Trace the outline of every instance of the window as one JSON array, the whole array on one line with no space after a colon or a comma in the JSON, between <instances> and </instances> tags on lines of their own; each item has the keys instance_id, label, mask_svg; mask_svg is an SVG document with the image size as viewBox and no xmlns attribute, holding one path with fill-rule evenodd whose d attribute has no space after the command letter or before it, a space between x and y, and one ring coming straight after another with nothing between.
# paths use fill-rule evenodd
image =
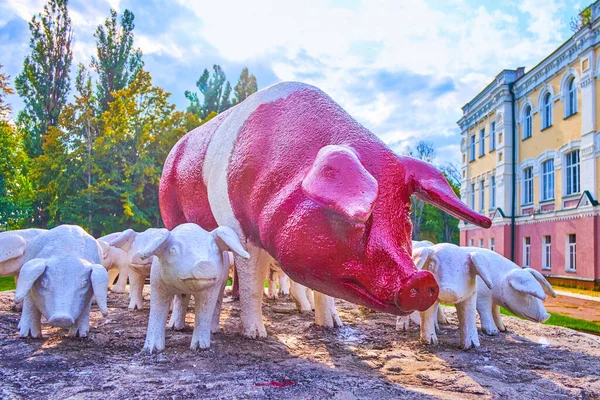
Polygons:
<instances>
[{"instance_id":1,"label":"window","mask_svg":"<svg viewBox=\"0 0 600 400\"><path fill-rule=\"evenodd\" d=\"M551 268L551 236L543 236L542 241L542 269L545 270L550 270Z\"/></svg>"},{"instance_id":2,"label":"window","mask_svg":"<svg viewBox=\"0 0 600 400\"><path fill-rule=\"evenodd\" d=\"M530 106L527 106L525 109L524 126L523 139L526 139L532 136L532 110Z\"/></svg>"},{"instance_id":3,"label":"window","mask_svg":"<svg viewBox=\"0 0 600 400\"><path fill-rule=\"evenodd\" d=\"M543 98L542 106L543 104L542 121L542 129L549 128L552 124L552 103L551 94L547 92Z\"/></svg>"},{"instance_id":4,"label":"window","mask_svg":"<svg viewBox=\"0 0 600 400\"><path fill-rule=\"evenodd\" d=\"M475 160L475 139L475 135L472 135L470 138L470 154L469 161L471 161Z\"/></svg>"},{"instance_id":5,"label":"window","mask_svg":"<svg viewBox=\"0 0 600 400\"><path fill-rule=\"evenodd\" d=\"M495 251L495 238L490 238L489 241L489 247L491 251Z\"/></svg>"},{"instance_id":6,"label":"window","mask_svg":"<svg viewBox=\"0 0 600 400\"><path fill-rule=\"evenodd\" d=\"M577 91L574 76L568 81L567 88L567 94L566 113L566 117L573 115L577 112Z\"/></svg>"},{"instance_id":7,"label":"window","mask_svg":"<svg viewBox=\"0 0 600 400\"><path fill-rule=\"evenodd\" d=\"M474 247L474 239L470 239L470 247Z\"/></svg>"},{"instance_id":8,"label":"window","mask_svg":"<svg viewBox=\"0 0 600 400\"><path fill-rule=\"evenodd\" d=\"M542 163L542 200L547 200L554 199L554 160L550 159Z\"/></svg>"},{"instance_id":9,"label":"window","mask_svg":"<svg viewBox=\"0 0 600 400\"><path fill-rule=\"evenodd\" d=\"M489 141L490 139L489 150L491 151L495 149L496 135L496 123L495 121L490 123L490 136Z\"/></svg>"},{"instance_id":10,"label":"window","mask_svg":"<svg viewBox=\"0 0 600 400\"><path fill-rule=\"evenodd\" d=\"M490 193L490 201L489 199L490 204L490 208L492 209L496 207L496 180L495 176L491 176L490 179L489 189Z\"/></svg>"},{"instance_id":11,"label":"window","mask_svg":"<svg viewBox=\"0 0 600 400\"><path fill-rule=\"evenodd\" d=\"M479 242L479 247L482 248L484 247L484 239L480 239Z\"/></svg>"},{"instance_id":12,"label":"window","mask_svg":"<svg viewBox=\"0 0 600 400\"><path fill-rule=\"evenodd\" d=\"M531 254L530 237L524 237L523 259L523 267L526 268L530 267L530 263L531 259L530 256Z\"/></svg>"},{"instance_id":13,"label":"window","mask_svg":"<svg viewBox=\"0 0 600 400\"><path fill-rule=\"evenodd\" d=\"M485 208L485 194L484 190L485 185L485 181L483 179L480 181L479 194L479 208L480 212L483 212Z\"/></svg>"},{"instance_id":14,"label":"window","mask_svg":"<svg viewBox=\"0 0 600 400\"><path fill-rule=\"evenodd\" d=\"M529 204L533 203L533 167L528 167L523 170L523 182L522 186L523 194L523 205Z\"/></svg>"},{"instance_id":15,"label":"window","mask_svg":"<svg viewBox=\"0 0 600 400\"><path fill-rule=\"evenodd\" d=\"M470 201L470 205L471 209L475 210L475 184L471 184L471 188L470 197L471 195Z\"/></svg>"},{"instance_id":16,"label":"window","mask_svg":"<svg viewBox=\"0 0 600 400\"><path fill-rule=\"evenodd\" d=\"M481 129L480 132L479 152L479 157L482 157L484 154L485 156L485 129Z\"/></svg>"},{"instance_id":17,"label":"window","mask_svg":"<svg viewBox=\"0 0 600 400\"><path fill-rule=\"evenodd\" d=\"M566 270L572 272L576 271L576 234L569 234L567 237L566 266Z\"/></svg>"},{"instance_id":18,"label":"window","mask_svg":"<svg viewBox=\"0 0 600 400\"><path fill-rule=\"evenodd\" d=\"M580 192L580 165L579 150L576 150L566 155L566 195L576 194Z\"/></svg>"}]
</instances>

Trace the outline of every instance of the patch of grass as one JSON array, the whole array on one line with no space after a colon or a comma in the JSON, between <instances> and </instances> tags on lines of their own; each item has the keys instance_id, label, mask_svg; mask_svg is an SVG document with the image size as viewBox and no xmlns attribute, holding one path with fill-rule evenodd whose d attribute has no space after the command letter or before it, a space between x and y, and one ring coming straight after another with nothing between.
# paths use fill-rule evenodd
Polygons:
<instances>
[{"instance_id":1,"label":"patch of grass","mask_svg":"<svg viewBox=\"0 0 600 400\"><path fill-rule=\"evenodd\" d=\"M550 313L551 317L544 324L548 325L565 327L568 328L581 331L588 332L600 333L600 324L585 320L574 318L567 316L559 314L554 313ZM501 313L505 315L512 316L519 317L507 310L501 308Z\"/></svg>"},{"instance_id":2,"label":"patch of grass","mask_svg":"<svg viewBox=\"0 0 600 400\"><path fill-rule=\"evenodd\" d=\"M552 285L555 290L570 292L573 293L586 295L596 297L600 297L600 291L591 290L569 287L556 285Z\"/></svg>"},{"instance_id":3,"label":"patch of grass","mask_svg":"<svg viewBox=\"0 0 600 400\"><path fill-rule=\"evenodd\" d=\"M0 292L11 290L14 290L15 288L14 278L12 277L0 277Z\"/></svg>"}]
</instances>

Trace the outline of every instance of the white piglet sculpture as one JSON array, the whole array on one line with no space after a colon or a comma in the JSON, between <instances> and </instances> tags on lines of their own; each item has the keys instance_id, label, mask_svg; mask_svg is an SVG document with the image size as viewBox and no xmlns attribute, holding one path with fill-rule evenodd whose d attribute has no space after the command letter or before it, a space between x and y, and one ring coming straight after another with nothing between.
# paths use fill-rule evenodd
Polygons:
<instances>
[{"instance_id":1,"label":"white piglet sculpture","mask_svg":"<svg viewBox=\"0 0 600 400\"><path fill-rule=\"evenodd\" d=\"M151 299L150 314L144 350L151 353L162 351L165 346L165 327L171 303L175 295L193 295L195 300L195 320L191 346L192 350L209 348L211 329L216 332L219 328L220 301L227 279L229 268L228 250L247 260L250 256L243 247L234 231L227 227L219 227L209 233L194 223L186 223L176 227L170 232L164 229L143 249L134 256L134 260L139 259L144 260L154 258L151 274ZM175 301L174 313L185 316L185 310L175 310L184 303Z\"/></svg>"},{"instance_id":2,"label":"white piglet sculpture","mask_svg":"<svg viewBox=\"0 0 600 400\"><path fill-rule=\"evenodd\" d=\"M428 270L433 274L440 288L438 302L421 314L421 340L427 344L438 344L435 326L439 302L454 304L458 313L460 337L460 347L464 350L480 346L476 324L477 277L490 289L494 286L491 278L487 259L479 254L467 250L454 245L445 243L413 250L413 259L418 269Z\"/></svg>"},{"instance_id":3,"label":"white piglet sculpture","mask_svg":"<svg viewBox=\"0 0 600 400\"><path fill-rule=\"evenodd\" d=\"M499 331L507 331L501 318L500 311L500 305L515 314L530 321L544 323L550 316L543 304L547 294L556 298L556 294L550 284L540 272L530 268L522 268L494 251L482 248L470 247L465 250L485 258L491 267L488 274L494 286L490 289L478 279L477 286L477 310L479 314L483 333L490 335L497 335Z\"/></svg>"},{"instance_id":4,"label":"white piglet sculpture","mask_svg":"<svg viewBox=\"0 0 600 400\"><path fill-rule=\"evenodd\" d=\"M110 242L121 234L121 232L117 232L102 237L97 240L100 245L102 250L102 264L107 269L109 278L109 288L112 292L119 293L126 293L126 286L129 273L129 263L130 259L128 253L121 249L110 245ZM113 283L118 274L117 283L113 285Z\"/></svg>"},{"instance_id":5,"label":"white piglet sculpture","mask_svg":"<svg viewBox=\"0 0 600 400\"><path fill-rule=\"evenodd\" d=\"M24 301L22 315L19 325L21 337L41 337L41 316L43 315L51 326L70 328L69 336L87 337L92 299L94 296L102 314L107 316L107 295L108 275L106 270L101 264L101 251L96 240L79 227L70 225L62 225L39 235L28 243L24 258L24 264L21 268L15 294L15 302Z\"/></svg>"},{"instance_id":6,"label":"white piglet sculpture","mask_svg":"<svg viewBox=\"0 0 600 400\"><path fill-rule=\"evenodd\" d=\"M41 234L47 232L47 230L41 229L25 229L21 230L15 230L3 232L0 233L0 276L18 276L20 270L24 262L24 258L27 244Z\"/></svg>"}]
</instances>

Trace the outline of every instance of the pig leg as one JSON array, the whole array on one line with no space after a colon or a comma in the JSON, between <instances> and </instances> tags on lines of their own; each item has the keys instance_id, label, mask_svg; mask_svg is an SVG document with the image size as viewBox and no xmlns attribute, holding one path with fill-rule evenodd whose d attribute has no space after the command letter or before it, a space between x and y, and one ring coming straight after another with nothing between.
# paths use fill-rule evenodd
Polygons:
<instances>
[{"instance_id":1,"label":"pig leg","mask_svg":"<svg viewBox=\"0 0 600 400\"><path fill-rule=\"evenodd\" d=\"M277 276L277 272L269 268L268 275L268 285L267 298L272 299L277 299L278 295L277 294L277 284L276 280Z\"/></svg>"},{"instance_id":2,"label":"pig leg","mask_svg":"<svg viewBox=\"0 0 600 400\"><path fill-rule=\"evenodd\" d=\"M149 318L146 338L143 351L151 353L156 353L164 350L165 344L165 324L166 324L171 301L173 300L173 296L161 285L151 285L150 313Z\"/></svg>"},{"instance_id":3,"label":"pig leg","mask_svg":"<svg viewBox=\"0 0 600 400\"><path fill-rule=\"evenodd\" d=\"M408 332L409 328L410 320L410 316L398 316L396 322L396 331Z\"/></svg>"},{"instance_id":4,"label":"pig leg","mask_svg":"<svg viewBox=\"0 0 600 400\"><path fill-rule=\"evenodd\" d=\"M414 311L413 313L409 315L409 321L418 326L420 326L421 321L420 314L418 311Z\"/></svg>"},{"instance_id":5,"label":"pig leg","mask_svg":"<svg viewBox=\"0 0 600 400\"><path fill-rule=\"evenodd\" d=\"M222 283L221 283L213 313L212 317L211 332L216 333L220 331L220 316L222 308L223 300L224 293L227 282L228 275L227 273L227 269L224 269L222 277ZM229 260L230 254L232 254L228 252L223 254L227 256L224 260Z\"/></svg>"},{"instance_id":6,"label":"pig leg","mask_svg":"<svg viewBox=\"0 0 600 400\"><path fill-rule=\"evenodd\" d=\"M286 296L286 297L290 295L289 284L289 278L285 273L281 272L279 272L279 294L282 296Z\"/></svg>"},{"instance_id":7,"label":"pig leg","mask_svg":"<svg viewBox=\"0 0 600 400\"><path fill-rule=\"evenodd\" d=\"M117 283L113 286L112 291L112 292L117 293L126 293L126 288L127 280L129 273L129 268L127 264L125 264L120 267L118 271L118 276Z\"/></svg>"},{"instance_id":8,"label":"pig leg","mask_svg":"<svg viewBox=\"0 0 600 400\"><path fill-rule=\"evenodd\" d=\"M311 310L314 310L315 308L314 293L312 289L306 288L306 296L310 305L311 305Z\"/></svg>"},{"instance_id":9,"label":"pig leg","mask_svg":"<svg viewBox=\"0 0 600 400\"><path fill-rule=\"evenodd\" d=\"M292 282L290 290L290 295L296 304L297 308L300 313L309 312L312 310L312 306L308 298L307 293L307 289L306 287L295 282Z\"/></svg>"},{"instance_id":10,"label":"pig leg","mask_svg":"<svg viewBox=\"0 0 600 400\"><path fill-rule=\"evenodd\" d=\"M130 274L129 278L130 282L130 297L129 310L141 310L143 307L143 289L146 277L142 274L130 269Z\"/></svg>"},{"instance_id":11,"label":"pig leg","mask_svg":"<svg viewBox=\"0 0 600 400\"><path fill-rule=\"evenodd\" d=\"M499 332L494 321L493 317L492 308L493 306L490 298L486 296L477 296L477 311L479 315L481 324L481 329L484 334L492 336L498 335Z\"/></svg>"},{"instance_id":12,"label":"pig leg","mask_svg":"<svg viewBox=\"0 0 600 400\"><path fill-rule=\"evenodd\" d=\"M28 294L23 301L23 308L19 325L19 336L23 338L30 336L33 338L42 338L41 329L41 313L34 304L32 299Z\"/></svg>"},{"instance_id":13,"label":"pig leg","mask_svg":"<svg viewBox=\"0 0 600 400\"><path fill-rule=\"evenodd\" d=\"M338 327L344 326L340 319L335 306L335 299L332 297L323 294L319 292L314 292L315 308L315 324L318 326L322 326L331 328Z\"/></svg>"},{"instance_id":14,"label":"pig leg","mask_svg":"<svg viewBox=\"0 0 600 400\"><path fill-rule=\"evenodd\" d=\"M23 307L23 302L19 302L21 303L16 303L11 307L11 311L19 312L22 311ZM14 280L15 286L16 288L18 281L18 276L14 276Z\"/></svg>"},{"instance_id":15,"label":"pig leg","mask_svg":"<svg viewBox=\"0 0 600 400\"><path fill-rule=\"evenodd\" d=\"M167 327L174 330L178 331L183 330L186 326L185 320L189 303L191 299L191 295L187 294L178 294L174 296L173 306L173 310L169 321Z\"/></svg>"},{"instance_id":16,"label":"pig leg","mask_svg":"<svg viewBox=\"0 0 600 400\"><path fill-rule=\"evenodd\" d=\"M85 306L77 320L76 320L74 325L70 327L69 331L68 336L73 337L87 337L89 330L89 323L90 315L92 300L90 300L86 306Z\"/></svg>"},{"instance_id":17,"label":"pig leg","mask_svg":"<svg viewBox=\"0 0 600 400\"><path fill-rule=\"evenodd\" d=\"M438 327L439 329L439 325L448 325L449 323L445 314L442 308L438 304L437 321Z\"/></svg>"},{"instance_id":18,"label":"pig leg","mask_svg":"<svg viewBox=\"0 0 600 400\"><path fill-rule=\"evenodd\" d=\"M263 250L248 243L247 250L251 257L247 260L236 255L235 258L235 264L238 272L240 284L240 298L241 316L243 331L243 335L250 338L255 338L266 337L267 333L262 318L262 300L264 293L264 279L271 257Z\"/></svg>"},{"instance_id":19,"label":"pig leg","mask_svg":"<svg viewBox=\"0 0 600 400\"><path fill-rule=\"evenodd\" d=\"M502 320L500 310L500 306L498 305L493 305L492 308L492 313L495 324L497 326L498 330L502 332L506 332L507 330Z\"/></svg>"},{"instance_id":20,"label":"pig leg","mask_svg":"<svg viewBox=\"0 0 600 400\"><path fill-rule=\"evenodd\" d=\"M469 298L455 305L456 307L459 322L460 340L460 346L464 351L472 348L476 348L480 346L476 324L476 296L474 295Z\"/></svg>"},{"instance_id":21,"label":"pig leg","mask_svg":"<svg viewBox=\"0 0 600 400\"><path fill-rule=\"evenodd\" d=\"M422 342L428 345L438 345L438 340L435 329L436 308L435 306L437 303L425 311L420 313L420 338Z\"/></svg>"},{"instance_id":22,"label":"pig leg","mask_svg":"<svg viewBox=\"0 0 600 400\"><path fill-rule=\"evenodd\" d=\"M190 349L193 350L200 350L210 348L211 333L215 312L216 304L219 297L222 297L222 285L217 284L213 287L202 291L194 295L195 303L195 316L194 329Z\"/></svg>"},{"instance_id":23,"label":"pig leg","mask_svg":"<svg viewBox=\"0 0 600 400\"><path fill-rule=\"evenodd\" d=\"M113 286L113 282L114 282L119 272L118 269L114 268L107 271L108 273L108 289L111 290L112 290Z\"/></svg>"}]
</instances>

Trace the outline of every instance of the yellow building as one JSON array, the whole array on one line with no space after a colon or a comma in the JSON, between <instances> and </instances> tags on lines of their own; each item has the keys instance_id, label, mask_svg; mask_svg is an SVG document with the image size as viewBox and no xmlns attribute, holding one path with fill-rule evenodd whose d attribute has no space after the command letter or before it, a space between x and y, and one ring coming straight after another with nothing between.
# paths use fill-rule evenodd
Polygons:
<instances>
[{"instance_id":1,"label":"yellow building","mask_svg":"<svg viewBox=\"0 0 600 400\"><path fill-rule=\"evenodd\" d=\"M471 208L492 218L493 226L487 230L461 223L461 245L491 248L522 266L536 269L555 281L568 281L584 287L600 284L600 206L597 201L600 194L598 179L600 175L600 49L600 1L589 6L592 16L591 21L545 59L526 73L523 68L502 71L485 89L463 107L463 117L457 122L461 129L462 173L461 197Z\"/></svg>"}]
</instances>

